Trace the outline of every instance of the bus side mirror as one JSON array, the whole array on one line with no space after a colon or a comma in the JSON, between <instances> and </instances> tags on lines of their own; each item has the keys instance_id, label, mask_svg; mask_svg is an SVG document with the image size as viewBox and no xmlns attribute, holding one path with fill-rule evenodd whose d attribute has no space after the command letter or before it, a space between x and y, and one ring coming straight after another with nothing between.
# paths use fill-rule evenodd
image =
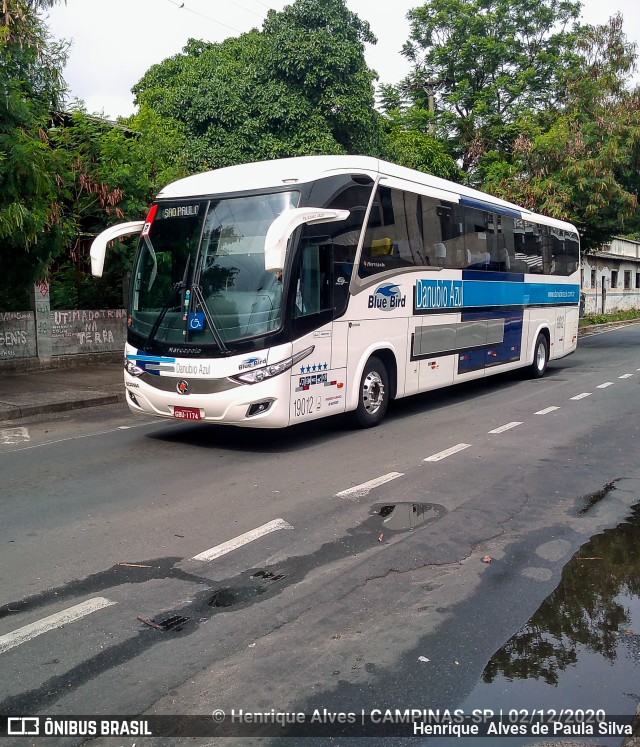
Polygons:
<instances>
[{"instance_id":1,"label":"bus side mirror","mask_svg":"<svg viewBox=\"0 0 640 747\"><path fill-rule=\"evenodd\" d=\"M273 221L269 228L265 237L265 270L269 272L281 272L284 268L288 240L296 228L304 224L316 224L346 220L350 214L350 210L308 208L296 208L284 212Z\"/></svg>"},{"instance_id":2,"label":"bus side mirror","mask_svg":"<svg viewBox=\"0 0 640 747\"><path fill-rule=\"evenodd\" d=\"M102 277L107 244L117 238L141 232L145 222L143 221L133 221L112 226L101 232L94 240L91 245L90 253L91 263L91 272L94 277Z\"/></svg>"}]
</instances>

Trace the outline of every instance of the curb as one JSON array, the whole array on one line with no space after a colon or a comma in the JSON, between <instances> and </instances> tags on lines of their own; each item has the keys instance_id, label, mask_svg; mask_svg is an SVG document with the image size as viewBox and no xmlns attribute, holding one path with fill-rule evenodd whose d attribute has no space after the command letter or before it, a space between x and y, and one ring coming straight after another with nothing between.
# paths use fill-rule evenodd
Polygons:
<instances>
[{"instance_id":1,"label":"curb","mask_svg":"<svg viewBox=\"0 0 640 747\"><path fill-rule=\"evenodd\" d=\"M588 325L579 327L578 332L579 335L585 333L591 333L597 331L606 331L604 330L625 326L630 326L636 324L640 324L640 319L628 320L614 321L600 324Z\"/></svg>"},{"instance_id":2,"label":"curb","mask_svg":"<svg viewBox=\"0 0 640 747\"><path fill-rule=\"evenodd\" d=\"M10 420L14 420L44 414L49 414L106 405L121 403L125 403L125 393L118 394L102 395L91 399L77 400L19 407L14 407L0 412L0 422Z\"/></svg>"}]
</instances>

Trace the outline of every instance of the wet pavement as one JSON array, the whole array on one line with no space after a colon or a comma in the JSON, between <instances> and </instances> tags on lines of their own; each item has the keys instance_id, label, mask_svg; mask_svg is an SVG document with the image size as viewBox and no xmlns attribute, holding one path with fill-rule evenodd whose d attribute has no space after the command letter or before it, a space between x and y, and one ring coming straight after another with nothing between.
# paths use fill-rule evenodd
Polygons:
<instances>
[{"instance_id":1,"label":"wet pavement","mask_svg":"<svg viewBox=\"0 0 640 747\"><path fill-rule=\"evenodd\" d=\"M475 688L458 707L466 714L476 709L542 711L570 709L576 712L601 712L607 719L635 714L640 698L640 504L626 521L595 536L581 547L564 568L560 583L523 627L492 656ZM596 729L594 737L582 736L580 742L572 741L570 745L598 745L616 747L622 743L622 736L601 736ZM539 743L534 737L500 737L500 746L512 747ZM458 745L461 740L439 739L429 741L429 745Z\"/></svg>"}]
</instances>

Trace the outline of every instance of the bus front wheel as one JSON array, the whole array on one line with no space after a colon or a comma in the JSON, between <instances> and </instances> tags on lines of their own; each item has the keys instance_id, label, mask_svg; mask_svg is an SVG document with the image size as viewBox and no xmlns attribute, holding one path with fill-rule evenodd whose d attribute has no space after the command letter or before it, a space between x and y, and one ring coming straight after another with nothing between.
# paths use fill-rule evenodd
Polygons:
<instances>
[{"instance_id":1,"label":"bus front wheel","mask_svg":"<svg viewBox=\"0 0 640 747\"><path fill-rule=\"evenodd\" d=\"M362 428L367 428L375 426L383 419L387 409L389 394L389 376L384 364L378 357L370 357L364 369L360 384L358 406L354 413L356 425Z\"/></svg>"},{"instance_id":2,"label":"bus front wheel","mask_svg":"<svg viewBox=\"0 0 640 747\"><path fill-rule=\"evenodd\" d=\"M544 374L546 370L549 358L549 346L546 335L539 333L537 337L534 349L534 358L533 363L530 367L529 371L532 378L541 378Z\"/></svg>"}]
</instances>

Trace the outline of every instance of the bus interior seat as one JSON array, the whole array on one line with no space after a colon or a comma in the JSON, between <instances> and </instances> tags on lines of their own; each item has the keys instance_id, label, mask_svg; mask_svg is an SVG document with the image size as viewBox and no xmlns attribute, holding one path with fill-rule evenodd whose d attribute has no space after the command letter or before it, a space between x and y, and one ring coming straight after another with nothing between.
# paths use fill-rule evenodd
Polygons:
<instances>
[{"instance_id":1,"label":"bus interior seat","mask_svg":"<svg viewBox=\"0 0 640 747\"><path fill-rule=\"evenodd\" d=\"M265 291L256 293L252 291L227 291L225 297L213 296L207 299L207 304L217 324L225 331L232 332L229 336L241 336L264 333L272 328L280 309L280 304L277 291Z\"/></svg>"},{"instance_id":2,"label":"bus interior seat","mask_svg":"<svg viewBox=\"0 0 640 747\"><path fill-rule=\"evenodd\" d=\"M391 238L386 237L379 239L372 239L370 247L370 252L371 256L390 256L394 254L394 245Z\"/></svg>"},{"instance_id":3,"label":"bus interior seat","mask_svg":"<svg viewBox=\"0 0 640 747\"><path fill-rule=\"evenodd\" d=\"M527 263L522 260L515 259L511 259L510 266L510 271L517 273L527 273L531 271Z\"/></svg>"}]
</instances>

